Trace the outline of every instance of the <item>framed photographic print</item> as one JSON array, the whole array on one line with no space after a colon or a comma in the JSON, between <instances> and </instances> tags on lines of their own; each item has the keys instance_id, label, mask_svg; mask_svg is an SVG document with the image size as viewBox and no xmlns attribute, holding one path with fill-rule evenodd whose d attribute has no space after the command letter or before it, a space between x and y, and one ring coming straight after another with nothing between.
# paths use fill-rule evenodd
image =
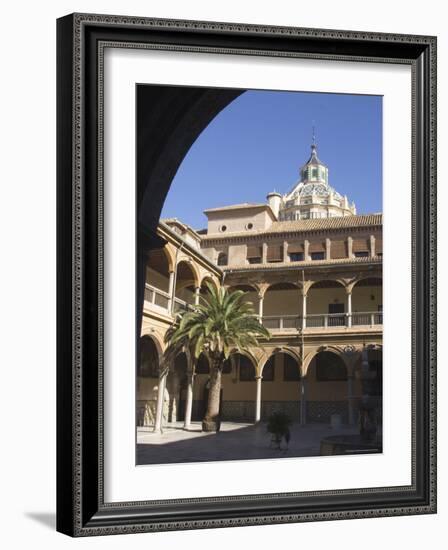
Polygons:
<instances>
[{"instance_id":1,"label":"framed photographic print","mask_svg":"<svg viewBox=\"0 0 448 550\"><path fill-rule=\"evenodd\" d=\"M58 531L76 536L431 513L436 512L435 363L436 38L431 37L83 14L58 19Z\"/></svg>"}]
</instances>

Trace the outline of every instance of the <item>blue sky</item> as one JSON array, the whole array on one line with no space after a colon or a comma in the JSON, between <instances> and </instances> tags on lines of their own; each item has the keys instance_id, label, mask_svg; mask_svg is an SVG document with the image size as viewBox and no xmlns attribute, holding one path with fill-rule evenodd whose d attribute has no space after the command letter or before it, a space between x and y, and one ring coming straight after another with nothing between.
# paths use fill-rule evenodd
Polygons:
<instances>
[{"instance_id":1,"label":"blue sky","mask_svg":"<svg viewBox=\"0 0 448 550\"><path fill-rule=\"evenodd\" d=\"M356 203L358 213L382 212L382 97L376 96L249 90L236 99L218 115L201 134L192 146L179 168L166 199L161 217L176 217L197 229L207 226L204 209L244 202L265 202L267 193L274 190L285 194L298 180L299 170L309 157L314 123L319 158L329 167L329 184Z\"/></svg>"}]
</instances>

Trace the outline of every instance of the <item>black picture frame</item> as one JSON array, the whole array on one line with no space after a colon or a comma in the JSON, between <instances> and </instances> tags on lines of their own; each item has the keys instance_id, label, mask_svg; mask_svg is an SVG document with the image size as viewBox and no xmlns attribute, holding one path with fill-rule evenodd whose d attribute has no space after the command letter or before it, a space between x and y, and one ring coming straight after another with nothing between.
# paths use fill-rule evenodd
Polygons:
<instances>
[{"instance_id":1,"label":"black picture frame","mask_svg":"<svg viewBox=\"0 0 448 550\"><path fill-rule=\"evenodd\" d=\"M83 14L72 14L57 20L57 235L57 328L57 530L68 535L81 536L278 523L436 513L436 75L436 37L190 21L152 19L135 17ZM117 47L134 48L145 46L222 53L232 53L387 63L405 63L412 67L412 104L413 149L412 158L413 215L412 276L413 304L412 337L413 470L411 486L296 493L254 495L162 501L128 502L104 503L103 482L102 410L103 396L103 324L102 127L102 56L106 45L112 43ZM158 144L136 169L144 173L151 192L151 204L145 202L144 230L145 246L151 248L157 244L155 228L167 189L160 184L156 158L181 123L175 109L149 137ZM198 105L212 105L214 97L178 95L179 107L193 116ZM153 107L163 114L164 99L153 95ZM188 144L184 142L174 154L179 163ZM173 162L171 175L166 173L166 183L178 167Z\"/></svg>"}]
</instances>

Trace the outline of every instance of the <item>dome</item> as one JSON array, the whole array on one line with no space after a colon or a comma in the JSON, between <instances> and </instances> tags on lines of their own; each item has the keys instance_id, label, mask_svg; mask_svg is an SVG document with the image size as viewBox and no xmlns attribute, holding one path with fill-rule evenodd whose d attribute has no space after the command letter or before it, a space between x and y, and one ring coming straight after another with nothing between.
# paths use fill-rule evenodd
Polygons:
<instances>
[{"instance_id":1,"label":"dome","mask_svg":"<svg viewBox=\"0 0 448 550\"><path fill-rule=\"evenodd\" d=\"M311 154L308 160L300 169L300 179L288 193L283 196L279 213L279 220L288 220L343 216L356 214L356 209L353 203L350 204L346 196L343 196L328 184L328 168L319 158L317 154L317 146L313 137L313 142L311 146Z\"/></svg>"}]
</instances>

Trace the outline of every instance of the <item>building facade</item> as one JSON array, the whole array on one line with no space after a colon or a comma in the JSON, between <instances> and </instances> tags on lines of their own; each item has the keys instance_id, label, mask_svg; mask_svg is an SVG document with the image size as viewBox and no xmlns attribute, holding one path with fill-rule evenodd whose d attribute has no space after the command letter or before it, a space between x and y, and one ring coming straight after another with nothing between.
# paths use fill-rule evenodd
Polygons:
<instances>
[{"instance_id":1,"label":"building facade","mask_svg":"<svg viewBox=\"0 0 448 550\"><path fill-rule=\"evenodd\" d=\"M329 422L334 418L351 425L358 421L359 404L366 391L376 399L380 411L382 384L382 214L356 215L356 206L329 185L328 168L318 159L316 144L312 143L310 158L300 170L299 180L287 194L269 193L266 203L254 204L245 203L206 210L208 224L206 230L196 231L176 219L160 221L158 234L166 243L162 249L151 251L148 258L139 365L137 375L137 424L159 430L168 422L183 422L187 428L192 420L200 420L204 414L208 395L209 366L206 356L201 356L197 364L183 352L168 369L161 369L165 334L178 310L195 307L208 283L245 291L244 299L250 301L261 322L270 330L272 337L257 348L233 354L225 366L222 379L221 412L222 420L254 422L266 419L273 411L282 410L301 423Z\"/></svg>"}]
</instances>

